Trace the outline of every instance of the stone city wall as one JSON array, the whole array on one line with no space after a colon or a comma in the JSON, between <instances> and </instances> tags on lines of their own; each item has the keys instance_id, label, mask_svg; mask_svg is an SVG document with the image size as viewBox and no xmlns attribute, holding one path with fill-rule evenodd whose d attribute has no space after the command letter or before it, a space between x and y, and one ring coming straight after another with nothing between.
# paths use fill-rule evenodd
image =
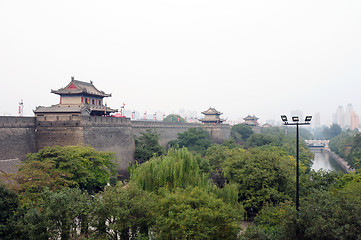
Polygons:
<instances>
[{"instance_id":1,"label":"stone city wall","mask_svg":"<svg viewBox=\"0 0 361 240\"><path fill-rule=\"evenodd\" d=\"M184 123L164 122L144 121L131 121L133 132L137 137L141 132L144 132L148 129L154 129L160 136L160 145L166 146L168 142L177 138L179 133L182 133L186 131L191 128L196 128L200 127L206 129L210 133L211 137L214 142L221 142L230 138L230 126L227 124L206 124Z\"/></svg>"},{"instance_id":2,"label":"stone city wall","mask_svg":"<svg viewBox=\"0 0 361 240\"><path fill-rule=\"evenodd\" d=\"M133 134L131 124L129 118L99 117L84 117L82 124L83 124L83 136L85 145L90 145L97 150L102 151L110 151L116 153L116 162L120 169L124 169L128 167L130 163L134 161L135 144L134 143Z\"/></svg>"},{"instance_id":3,"label":"stone city wall","mask_svg":"<svg viewBox=\"0 0 361 240\"><path fill-rule=\"evenodd\" d=\"M230 137L230 128L228 124L211 125L206 125L190 123L174 123L143 121L132 121L128 118L100 117L101 116L85 116L61 114L53 115L33 117L0 117L0 160L5 159L24 159L27 153L33 153L47 146L89 145L100 151L110 151L116 153L116 162L120 168L126 168L134 159L134 153L135 149L134 140L134 136L146 131L148 129L155 129L160 136L160 144L166 146L169 141L177 138L179 133L182 133L191 128L202 127L206 129L211 135L213 141L220 142Z\"/></svg>"},{"instance_id":4,"label":"stone city wall","mask_svg":"<svg viewBox=\"0 0 361 240\"><path fill-rule=\"evenodd\" d=\"M37 150L38 150L46 146L57 146L80 145L85 146L89 145L100 151L110 151L116 153L116 162L120 168L124 168L128 167L129 163L133 161L135 148L131 127L130 120L126 118L120 118L93 116L67 116L56 116L52 117L46 116L37 117L37 129L36 133L37 145Z\"/></svg>"},{"instance_id":5,"label":"stone city wall","mask_svg":"<svg viewBox=\"0 0 361 240\"><path fill-rule=\"evenodd\" d=\"M35 117L16 117L0 116L0 160L13 159L17 159L24 160L27 153L31 153L36 151L35 130Z\"/></svg>"}]
</instances>

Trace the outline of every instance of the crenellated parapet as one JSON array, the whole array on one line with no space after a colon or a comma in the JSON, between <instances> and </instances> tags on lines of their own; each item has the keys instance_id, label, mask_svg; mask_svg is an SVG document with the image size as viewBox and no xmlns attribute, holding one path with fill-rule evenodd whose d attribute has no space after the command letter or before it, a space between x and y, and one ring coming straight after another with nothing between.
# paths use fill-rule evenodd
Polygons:
<instances>
[{"instance_id":1,"label":"crenellated parapet","mask_svg":"<svg viewBox=\"0 0 361 240\"><path fill-rule=\"evenodd\" d=\"M0 119L0 128L8 128L12 127L19 128L24 128L35 127L35 117L24 117L6 116L1 116Z\"/></svg>"},{"instance_id":2,"label":"crenellated parapet","mask_svg":"<svg viewBox=\"0 0 361 240\"><path fill-rule=\"evenodd\" d=\"M187 123L169 122L151 121L131 121L131 124L133 128L188 128L186 129L190 128L201 127L202 125L203 124Z\"/></svg>"}]
</instances>

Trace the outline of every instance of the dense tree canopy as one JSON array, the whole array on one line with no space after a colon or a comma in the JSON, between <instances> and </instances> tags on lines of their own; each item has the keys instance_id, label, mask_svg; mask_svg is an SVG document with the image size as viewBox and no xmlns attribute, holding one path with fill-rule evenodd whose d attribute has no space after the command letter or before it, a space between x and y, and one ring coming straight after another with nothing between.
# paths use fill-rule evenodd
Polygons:
<instances>
[{"instance_id":1,"label":"dense tree canopy","mask_svg":"<svg viewBox=\"0 0 361 240\"><path fill-rule=\"evenodd\" d=\"M335 124L333 124L328 128L329 127L324 128L323 133L323 137L324 135L325 139L328 139L329 140L339 135L340 133L341 135L342 130L340 126L334 123Z\"/></svg>"},{"instance_id":2,"label":"dense tree canopy","mask_svg":"<svg viewBox=\"0 0 361 240\"><path fill-rule=\"evenodd\" d=\"M124 185L120 183L114 187L109 187L102 193L96 196L94 200L94 217L91 222L94 229L94 235L101 239L141 239L142 235L145 239L150 234L149 229L153 226L155 222L157 202L155 198L155 195L150 192L144 191L135 184Z\"/></svg>"},{"instance_id":3,"label":"dense tree canopy","mask_svg":"<svg viewBox=\"0 0 361 240\"><path fill-rule=\"evenodd\" d=\"M175 114L169 114L171 115L167 115L164 119L163 121L166 122L175 122L184 123L185 121L186 120L179 115Z\"/></svg>"},{"instance_id":4,"label":"dense tree canopy","mask_svg":"<svg viewBox=\"0 0 361 240\"><path fill-rule=\"evenodd\" d=\"M23 192L24 199L34 200L38 194L46 187L52 190L58 190L65 187L72 187L77 186L82 189L92 192L101 190L110 181L110 177L115 176L115 165L113 161L115 158L115 153L97 151L90 147L72 146L63 147L56 146L54 147L46 147L36 153L28 154L26 159L20 167L18 172L14 177L18 184L16 186L19 192Z\"/></svg>"},{"instance_id":5,"label":"dense tree canopy","mask_svg":"<svg viewBox=\"0 0 361 240\"><path fill-rule=\"evenodd\" d=\"M247 146L250 147L256 147L270 144L275 142L275 140L272 136L264 134L252 134L247 140Z\"/></svg>"},{"instance_id":6,"label":"dense tree canopy","mask_svg":"<svg viewBox=\"0 0 361 240\"><path fill-rule=\"evenodd\" d=\"M16 226L14 222L14 214L16 211L18 207L19 203L16 193L13 192L8 189L2 184L0 182L0 239L9 239L9 240L13 238L12 233L12 232L16 231Z\"/></svg>"},{"instance_id":7,"label":"dense tree canopy","mask_svg":"<svg viewBox=\"0 0 361 240\"><path fill-rule=\"evenodd\" d=\"M238 196L241 203L248 209L254 209L255 211L259 211L264 203L268 202L273 203L281 202L287 199L290 199L294 192L295 160L291 157L282 149L276 147L255 149L246 150L238 149L225 150L227 153L227 158L221 165L224 172L224 175L229 182L238 184Z\"/></svg>"},{"instance_id":8,"label":"dense tree canopy","mask_svg":"<svg viewBox=\"0 0 361 240\"><path fill-rule=\"evenodd\" d=\"M361 167L361 133L354 133L350 131L345 131L330 140L329 145L330 149L341 157L345 159L348 163L351 168L360 169Z\"/></svg>"},{"instance_id":9,"label":"dense tree canopy","mask_svg":"<svg viewBox=\"0 0 361 240\"><path fill-rule=\"evenodd\" d=\"M188 150L198 153L204 156L206 152L206 151L212 144L211 137L210 135L205 129L201 128L191 128L183 133L179 133L177 139L173 141L170 141L169 144L173 147L177 146L181 148L184 147L188 148Z\"/></svg>"},{"instance_id":10,"label":"dense tree canopy","mask_svg":"<svg viewBox=\"0 0 361 240\"><path fill-rule=\"evenodd\" d=\"M252 133L242 146L231 140L221 145L211 144L208 132L201 129L192 129L179 136L175 145L188 147L171 149L166 153L159 151L159 135L151 131L140 135L138 145L146 152L151 152L145 161L133 165L130 169L130 181L124 184L119 182L114 186L106 185L112 175L114 154L99 152L87 147L46 148L35 154L30 154L14 178L8 178L15 191L11 191L4 186L0 186L0 238L6 239L190 239L295 239L298 227L301 239L356 239L360 235L361 197L361 174L345 174L321 171L309 171L311 154L302 140L300 144L301 173L300 190L300 214L296 213L294 204L295 192L295 136L291 129L287 132L279 128L271 128L259 134ZM347 135L345 141L340 134L329 143L338 147L356 164L360 154L361 136L353 133ZM239 222L244 216L252 217L257 214L254 227L250 227L244 232L240 233ZM245 216L243 205L248 212Z\"/></svg>"},{"instance_id":11,"label":"dense tree canopy","mask_svg":"<svg viewBox=\"0 0 361 240\"><path fill-rule=\"evenodd\" d=\"M160 156L165 153L165 151L164 147L159 144L159 134L154 130L148 129L144 132L140 133L140 136L134 138L136 147L135 150L135 154L134 158L138 163L142 163L149 160L151 157L156 156Z\"/></svg>"},{"instance_id":12,"label":"dense tree canopy","mask_svg":"<svg viewBox=\"0 0 361 240\"><path fill-rule=\"evenodd\" d=\"M232 240L236 239L240 229L238 221L242 219L242 211L229 204L225 203L215 195L198 187L188 187L185 189L176 189L172 192L166 191L161 194L158 209L159 215L156 221L155 230L157 239L193 239L197 240L207 239L211 240L226 239Z\"/></svg>"},{"instance_id":13,"label":"dense tree canopy","mask_svg":"<svg viewBox=\"0 0 361 240\"><path fill-rule=\"evenodd\" d=\"M56 192L45 189L42 193L36 208L28 210L23 219L24 234L28 236L31 239L63 239L61 240L69 239L71 235L74 239L80 235L86 235L89 230L90 213L91 213L93 206L90 200L91 197L86 193L77 188L64 188ZM80 233L77 232L77 227L80 231Z\"/></svg>"},{"instance_id":14,"label":"dense tree canopy","mask_svg":"<svg viewBox=\"0 0 361 240\"><path fill-rule=\"evenodd\" d=\"M250 126L243 124L239 124L232 126L231 131L231 135L234 140L238 143L244 143L254 132Z\"/></svg>"},{"instance_id":15,"label":"dense tree canopy","mask_svg":"<svg viewBox=\"0 0 361 240\"><path fill-rule=\"evenodd\" d=\"M192 155L187 149L183 148L178 150L172 149L168 152L166 156L162 157L153 158L149 161L139 165L134 166L131 172L131 180L139 185L142 189L150 191L156 191L160 188L164 187L171 189L178 187L196 186L206 184L206 176L202 173L198 164L201 160L200 156Z\"/></svg>"},{"instance_id":16,"label":"dense tree canopy","mask_svg":"<svg viewBox=\"0 0 361 240\"><path fill-rule=\"evenodd\" d=\"M361 174L347 174L342 176L339 174L321 171L322 172L311 172L311 174L302 180L308 189L302 191L300 205L300 210L297 214L293 203L288 201L277 204L268 204L264 206L259 214L255 219L255 226L248 228L246 232L242 235L241 239L269 239L273 240L284 239L297 239L296 232L297 227L299 230L299 239L359 239L361 232L361 197Z\"/></svg>"}]
</instances>

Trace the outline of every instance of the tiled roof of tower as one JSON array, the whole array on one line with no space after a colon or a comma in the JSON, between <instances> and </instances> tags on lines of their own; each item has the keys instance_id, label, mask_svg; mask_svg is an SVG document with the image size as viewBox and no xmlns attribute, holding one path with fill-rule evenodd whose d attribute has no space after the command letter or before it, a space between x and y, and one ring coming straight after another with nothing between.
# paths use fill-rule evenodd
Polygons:
<instances>
[{"instance_id":1,"label":"tiled roof of tower","mask_svg":"<svg viewBox=\"0 0 361 240\"><path fill-rule=\"evenodd\" d=\"M246 117L242 119L247 120L257 120L260 119L255 116L256 115L251 116L249 115Z\"/></svg>"},{"instance_id":2,"label":"tiled roof of tower","mask_svg":"<svg viewBox=\"0 0 361 240\"><path fill-rule=\"evenodd\" d=\"M92 81L89 83L76 80L75 80L73 76L71 81L66 87L58 89L59 90L51 90L51 93L62 95L69 95L80 94L84 93L90 95L98 96L103 97L110 97L111 95L99 90L93 85Z\"/></svg>"},{"instance_id":3,"label":"tiled roof of tower","mask_svg":"<svg viewBox=\"0 0 361 240\"><path fill-rule=\"evenodd\" d=\"M210 107L209 109L203 112L202 113L202 114L207 115L219 115L224 114L218 111L214 108L212 108Z\"/></svg>"},{"instance_id":4,"label":"tiled roof of tower","mask_svg":"<svg viewBox=\"0 0 361 240\"><path fill-rule=\"evenodd\" d=\"M40 106L35 109L34 113L40 114L38 113L80 113L83 115L88 115L92 112L94 111L101 112L105 111L104 106L99 106L91 105L83 106L73 105L63 106L59 104L58 105L54 105L50 107L46 107ZM106 112L110 113L112 112L116 112L119 110L115 109L112 109L108 107L106 107Z\"/></svg>"}]
</instances>

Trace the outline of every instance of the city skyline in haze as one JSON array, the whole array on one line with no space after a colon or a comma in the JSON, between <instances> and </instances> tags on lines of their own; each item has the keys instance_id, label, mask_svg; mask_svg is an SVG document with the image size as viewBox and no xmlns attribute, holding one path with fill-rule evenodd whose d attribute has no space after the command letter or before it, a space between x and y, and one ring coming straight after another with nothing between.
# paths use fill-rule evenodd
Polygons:
<instances>
[{"instance_id":1,"label":"city skyline in haze","mask_svg":"<svg viewBox=\"0 0 361 240\"><path fill-rule=\"evenodd\" d=\"M162 112L166 114L175 113L182 109L200 114L211 106L224 113L221 117L236 121L248 115L256 115L263 123L271 119L280 122L280 115L290 115L293 110L301 110L305 116L320 113L321 124L332 124L333 114L339 105L346 106L351 103L356 113L360 113L361 65L361 1L311 1L295 2L285 1L229 2L207 1L148 1L126 2L69 1L53 2L42 0L30 1L1 1L0 6L0 30L3 36L0 40L0 76L2 87L0 114L18 116L18 105L22 98L24 102L24 116L32 116L36 106L50 106L59 102L59 97L50 93L50 89L59 89L69 83L71 75L84 83L92 80L97 88L113 95L107 99L109 107L120 108L124 102L126 109L149 113Z\"/></svg>"}]
</instances>

